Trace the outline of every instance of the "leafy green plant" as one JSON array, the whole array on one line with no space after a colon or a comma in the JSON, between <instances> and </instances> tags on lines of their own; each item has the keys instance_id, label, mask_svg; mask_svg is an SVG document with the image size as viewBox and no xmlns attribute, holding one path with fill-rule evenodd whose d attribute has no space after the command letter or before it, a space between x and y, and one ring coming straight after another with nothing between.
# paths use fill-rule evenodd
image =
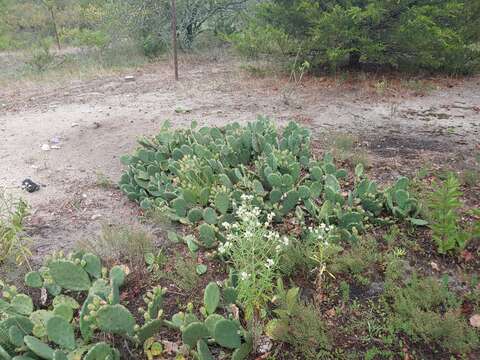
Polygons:
<instances>
[{"instance_id":1,"label":"leafy green plant","mask_svg":"<svg viewBox=\"0 0 480 360\"><path fill-rule=\"evenodd\" d=\"M432 237L436 243L440 253L444 254L448 252L461 250L465 247L467 243L472 237L472 229L466 227L461 224L459 212L462 206L460 199L462 195L457 177L453 174L449 174L446 180L441 184L437 184L436 189L431 195L428 201L428 207L430 214L431 222L430 227L432 230Z\"/></svg>"},{"instance_id":2,"label":"leafy green plant","mask_svg":"<svg viewBox=\"0 0 480 360\"><path fill-rule=\"evenodd\" d=\"M28 215L28 206L26 202L20 199L15 201L10 195L9 197L4 190L0 189L0 264L12 257L19 265L29 261L28 260L31 255L31 252L29 246L30 241L24 230L24 223L25 219Z\"/></svg>"},{"instance_id":3,"label":"leafy green plant","mask_svg":"<svg viewBox=\"0 0 480 360\"><path fill-rule=\"evenodd\" d=\"M292 346L295 352L304 359L319 359L329 354L331 349L331 340L328 335L320 311L313 304L306 304L299 300L299 288L293 288L286 290L281 280L278 280L277 285L276 294L273 301L276 306L274 311L276 318L270 321L266 327L266 332L268 336L274 340L286 342Z\"/></svg>"},{"instance_id":4,"label":"leafy green plant","mask_svg":"<svg viewBox=\"0 0 480 360\"><path fill-rule=\"evenodd\" d=\"M231 224L223 224L229 233L224 244L220 245L219 253L226 256L227 261L232 265L241 280L238 285L238 297L246 312L247 318L258 318L261 311L272 295L274 279L278 276L278 270L280 255L290 240L284 236L283 240L278 233L269 229L274 214L267 215L268 219L261 223L262 214L260 209L252 204L253 197L243 195L242 202L237 212L241 220L237 223Z\"/></svg>"},{"instance_id":5,"label":"leafy green plant","mask_svg":"<svg viewBox=\"0 0 480 360\"><path fill-rule=\"evenodd\" d=\"M168 260L166 255L161 248L156 255L154 253L150 252L149 252L144 255L146 266L147 264L147 270L152 273L155 273L159 271L163 268L167 261Z\"/></svg>"}]
</instances>

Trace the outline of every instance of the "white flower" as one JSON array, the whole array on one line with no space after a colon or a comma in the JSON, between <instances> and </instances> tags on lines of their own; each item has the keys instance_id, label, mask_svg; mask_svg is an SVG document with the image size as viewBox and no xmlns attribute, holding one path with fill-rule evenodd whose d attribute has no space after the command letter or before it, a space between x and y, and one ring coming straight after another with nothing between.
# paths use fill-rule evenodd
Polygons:
<instances>
[{"instance_id":1,"label":"white flower","mask_svg":"<svg viewBox=\"0 0 480 360\"><path fill-rule=\"evenodd\" d=\"M230 226L231 225L227 222L223 222L222 225L225 229L228 229Z\"/></svg>"},{"instance_id":2,"label":"white flower","mask_svg":"<svg viewBox=\"0 0 480 360\"><path fill-rule=\"evenodd\" d=\"M273 259L267 259L266 267L269 268L274 265L274 263Z\"/></svg>"},{"instance_id":3,"label":"white flower","mask_svg":"<svg viewBox=\"0 0 480 360\"><path fill-rule=\"evenodd\" d=\"M289 241L288 237L284 236L283 241L284 246L288 246L289 245Z\"/></svg>"},{"instance_id":4,"label":"white flower","mask_svg":"<svg viewBox=\"0 0 480 360\"><path fill-rule=\"evenodd\" d=\"M242 280L246 280L248 278L248 274L246 272L242 272L240 275L240 276Z\"/></svg>"}]
</instances>

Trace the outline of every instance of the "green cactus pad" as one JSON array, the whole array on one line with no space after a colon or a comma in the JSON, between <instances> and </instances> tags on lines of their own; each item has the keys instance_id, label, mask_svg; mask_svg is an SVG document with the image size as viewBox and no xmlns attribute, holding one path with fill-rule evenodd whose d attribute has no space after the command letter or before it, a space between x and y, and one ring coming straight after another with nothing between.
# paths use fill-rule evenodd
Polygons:
<instances>
[{"instance_id":1,"label":"green cactus pad","mask_svg":"<svg viewBox=\"0 0 480 360\"><path fill-rule=\"evenodd\" d=\"M29 287L34 288L41 288L43 285L43 279L39 272L35 271L33 271L26 274L24 280L25 284Z\"/></svg>"},{"instance_id":2,"label":"green cactus pad","mask_svg":"<svg viewBox=\"0 0 480 360\"><path fill-rule=\"evenodd\" d=\"M53 356L53 360L68 360L68 359L67 355L63 352L59 350L55 350Z\"/></svg>"},{"instance_id":3,"label":"green cactus pad","mask_svg":"<svg viewBox=\"0 0 480 360\"><path fill-rule=\"evenodd\" d=\"M69 305L64 303L65 304L60 304L54 307L53 313L58 316L63 317L66 321L70 322L72 320L73 316L73 310Z\"/></svg>"},{"instance_id":4,"label":"green cactus pad","mask_svg":"<svg viewBox=\"0 0 480 360\"><path fill-rule=\"evenodd\" d=\"M182 331L182 339L183 343L187 345L191 348L195 347L198 340L208 338L209 334L208 330L205 325L199 322L193 322L186 326Z\"/></svg>"},{"instance_id":5,"label":"green cactus pad","mask_svg":"<svg viewBox=\"0 0 480 360\"><path fill-rule=\"evenodd\" d=\"M46 326L47 334L49 340L64 348L71 350L75 349L75 341L74 330L71 324L62 316L54 315L47 320Z\"/></svg>"},{"instance_id":6,"label":"green cactus pad","mask_svg":"<svg viewBox=\"0 0 480 360\"><path fill-rule=\"evenodd\" d=\"M219 192L215 197L215 201L214 201L216 209L222 214L226 214L228 212L230 205L230 200L228 194L227 194L223 192Z\"/></svg>"},{"instance_id":7,"label":"green cactus pad","mask_svg":"<svg viewBox=\"0 0 480 360\"><path fill-rule=\"evenodd\" d=\"M24 341L29 350L31 350L34 354L43 359L52 360L53 360L54 350L47 345L36 338L31 336L25 336Z\"/></svg>"},{"instance_id":8,"label":"green cactus pad","mask_svg":"<svg viewBox=\"0 0 480 360\"><path fill-rule=\"evenodd\" d=\"M252 350L253 347L251 342L247 342L242 344L241 345L241 346L233 352L231 360L243 360L247 359L248 356Z\"/></svg>"},{"instance_id":9,"label":"green cactus pad","mask_svg":"<svg viewBox=\"0 0 480 360\"><path fill-rule=\"evenodd\" d=\"M188 213L187 217L189 221L193 223L197 223L199 221L203 218L203 213L201 209L199 208L192 208Z\"/></svg>"},{"instance_id":10,"label":"green cactus pad","mask_svg":"<svg viewBox=\"0 0 480 360\"><path fill-rule=\"evenodd\" d=\"M49 263L49 272L55 283L64 288L69 290L78 291L88 290L91 286L91 282L87 272L80 266L71 261L63 260L54 260Z\"/></svg>"},{"instance_id":11,"label":"green cactus pad","mask_svg":"<svg viewBox=\"0 0 480 360\"><path fill-rule=\"evenodd\" d=\"M14 325L9 328L8 333L9 339L12 344L16 347L22 347L24 344L23 337L24 339L25 334L18 326Z\"/></svg>"},{"instance_id":12,"label":"green cactus pad","mask_svg":"<svg viewBox=\"0 0 480 360\"><path fill-rule=\"evenodd\" d=\"M215 231L213 227L211 225L207 224L203 224L198 227L200 241L202 242L204 246L208 248L212 247L215 242Z\"/></svg>"},{"instance_id":13,"label":"green cactus pad","mask_svg":"<svg viewBox=\"0 0 480 360\"><path fill-rule=\"evenodd\" d=\"M138 330L136 335L140 343L144 342L149 338L153 336L158 333L161 329L163 325L163 321L159 319L155 319L150 321L145 324Z\"/></svg>"},{"instance_id":14,"label":"green cactus pad","mask_svg":"<svg viewBox=\"0 0 480 360\"><path fill-rule=\"evenodd\" d=\"M282 184L282 178L279 174L275 173L271 173L267 178L268 183L273 187L280 187Z\"/></svg>"},{"instance_id":15,"label":"green cactus pad","mask_svg":"<svg viewBox=\"0 0 480 360\"><path fill-rule=\"evenodd\" d=\"M221 320L222 320L226 319L222 316L218 314L210 314L205 320L205 325L207 328L211 337L214 337L214 333L216 324Z\"/></svg>"},{"instance_id":16,"label":"green cactus pad","mask_svg":"<svg viewBox=\"0 0 480 360\"><path fill-rule=\"evenodd\" d=\"M177 216L181 217L185 217L186 215L188 205L186 201L182 198L178 198L174 200L173 200L171 204L171 206L174 210Z\"/></svg>"},{"instance_id":17,"label":"green cactus pad","mask_svg":"<svg viewBox=\"0 0 480 360\"><path fill-rule=\"evenodd\" d=\"M97 325L102 331L111 333L120 334L124 334L133 335L134 332L135 320L133 316L128 309L121 305L118 304L114 305L107 305L103 306L97 311L96 320Z\"/></svg>"},{"instance_id":18,"label":"green cactus pad","mask_svg":"<svg viewBox=\"0 0 480 360\"><path fill-rule=\"evenodd\" d=\"M5 344L9 342L8 331L13 326L17 326L19 330L23 331L23 335L27 335L31 334L34 326L34 324L29 318L22 316L11 316L0 322L0 344Z\"/></svg>"},{"instance_id":19,"label":"green cactus pad","mask_svg":"<svg viewBox=\"0 0 480 360\"><path fill-rule=\"evenodd\" d=\"M83 360L106 360L110 355L112 360L114 359L113 355L114 351L110 345L104 342L100 342L92 346L85 356Z\"/></svg>"},{"instance_id":20,"label":"green cactus pad","mask_svg":"<svg viewBox=\"0 0 480 360\"><path fill-rule=\"evenodd\" d=\"M240 347L241 343L241 338L238 332L238 325L234 321L225 319L217 322L215 326L214 333L214 338L217 343L223 347L230 349L235 349Z\"/></svg>"},{"instance_id":21,"label":"green cactus pad","mask_svg":"<svg viewBox=\"0 0 480 360\"><path fill-rule=\"evenodd\" d=\"M287 193L285 198L282 203L282 214L286 214L292 210L297 204L299 200L299 193L296 191L291 190Z\"/></svg>"},{"instance_id":22,"label":"green cactus pad","mask_svg":"<svg viewBox=\"0 0 480 360\"><path fill-rule=\"evenodd\" d=\"M85 253L82 258L82 261L86 262L85 263L84 269L92 277L97 279L101 277L101 273L102 267L101 261L99 257L93 254L89 253Z\"/></svg>"},{"instance_id":23,"label":"green cactus pad","mask_svg":"<svg viewBox=\"0 0 480 360\"><path fill-rule=\"evenodd\" d=\"M300 199L304 200L309 199L311 195L309 187L303 185L298 188L298 191Z\"/></svg>"},{"instance_id":24,"label":"green cactus pad","mask_svg":"<svg viewBox=\"0 0 480 360\"><path fill-rule=\"evenodd\" d=\"M52 304L54 308L62 304L68 306L72 309L76 309L81 308L79 304L76 300L69 296L61 294L61 295L56 296L53 300Z\"/></svg>"},{"instance_id":25,"label":"green cactus pad","mask_svg":"<svg viewBox=\"0 0 480 360\"><path fill-rule=\"evenodd\" d=\"M109 277L112 282L116 286L120 287L124 284L125 278L126 275L123 267L117 265L112 267L109 273Z\"/></svg>"},{"instance_id":26,"label":"green cactus pad","mask_svg":"<svg viewBox=\"0 0 480 360\"><path fill-rule=\"evenodd\" d=\"M217 215L214 209L208 207L204 209L203 214L203 218L207 224L216 224L218 219Z\"/></svg>"},{"instance_id":27,"label":"green cactus pad","mask_svg":"<svg viewBox=\"0 0 480 360\"><path fill-rule=\"evenodd\" d=\"M209 349L207 343L203 340L201 339L197 341L197 347L198 359L201 360L214 360L214 359Z\"/></svg>"},{"instance_id":28,"label":"green cactus pad","mask_svg":"<svg viewBox=\"0 0 480 360\"><path fill-rule=\"evenodd\" d=\"M33 310L33 303L32 299L28 296L24 294L18 294L11 299L10 305L12 309L16 314L21 315L25 315L27 316L31 314Z\"/></svg>"},{"instance_id":29,"label":"green cactus pad","mask_svg":"<svg viewBox=\"0 0 480 360\"><path fill-rule=\"evenodd\" d=\"M210 282L205 289L204 294L204 303L207 314L213 314L217 308L219 304L220 300L220 290L218 286L215 282Z\"/></svg>"},{"instance_id":30,"label":"green cactus pad","mask_svg":"<svg viewBox=\"0 0 480 360\"><path fill-rule=\"evenodd\" d=\"M10 360L13 358L10 355L1 344L0 346L0 359L3 360Z\"/></svg>"},{"instance_id":31,"label":"green cactus pad","mask_svg":"<svg viewBox=\"0 0 480 360\"><path fill-rule=\"evenodd\" d=\"M225 303L228 304L235 304L237 300L238 294L238 290L232 287L225 287L223 290L223 298Z\"/></svg>"},{"instance_id":32,"label":"green cactus pad","mask_svg":"<svg viewBox=\"0 0 480 360\"><path fill-rule=\"evenodd\" d=\"M323 173L322 169L318 166L315 166L310 169L310 175L313 180L318 181L322 180L323 174Z\"/></svg>"},{"instance_id":33,"label":"green cactus pad","mask_svg":"<svg viewBox=\"0 0 480 360\"><path fill-rule=\"evenodd\" d=\"M282 193L282 192L276 189L275 189L271 191L270 194L269 198L272 203L276 203L280 201L283 194Z\"/></svg>"}]
</instances>

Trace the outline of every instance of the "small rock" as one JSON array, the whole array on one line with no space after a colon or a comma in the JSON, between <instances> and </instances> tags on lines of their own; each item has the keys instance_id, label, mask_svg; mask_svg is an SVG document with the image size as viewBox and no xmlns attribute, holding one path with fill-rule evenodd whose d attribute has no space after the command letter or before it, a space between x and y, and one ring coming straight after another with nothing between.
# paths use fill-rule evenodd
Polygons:
<instances>
[{"instance_id":1,"label":"small rock","mask_svg":"<svg viewBox=\"0 0 480 360\"><path fill-rule=\"evenodd\" d=\"M131 82L136 80L134 76L128 75L130 76L125 76L124 79L126 82Z\"/></svg>"},{"instance_id":2,"label":"small rock","mask_svg":"<svg viewBox=\"0 0 480 360\"><path fill-rule=\"evenodd\" d=\"M80 125L77 123L72 123L71 127L76 127Z\"/></svg>"},{"instance_id":3,"label":"small rock","mask_svg":"<svg viewBox=\"0 0 480 360\"><path fill-rule=\"evenodd\" d=\"M87 196L84 192L82 195L82 198L86 199L87 197Z\"/></svg>"},{"instance_id":4,"label":"small rock","mask_svg":"<svg viewBox=\"0 0 480 360\"><path fill-rule=\"evenodd\" d=\"M61 147L57 145L53 145L49 148L57 150L61 149Z\"/></svg>"},{"instance_id":5,"label":"small rock","mask_svg":"<svg viewBox=\"0 0 480 360\"><path fill-rule=\"evenodd\" d=\"M376 297L381 295L384 291L384 284L380 282L372 282L367 292L367 294L371 297Z\"/></svg>"},{"instance_id":6,"label":"small rock","mask_svg":"<svg viewBox=\"0 0 480 360\"><path fill-rule=\"evenodd\" d=\"M258 345L257 350L258 354L265 354L272 350L273 344L269 337L268 337L264 335L260 337L258 341Z\"/></svg>"},{"instance_id":7,"label":"small rock","mask_svg":"<svg viewBox=\"0 0 480 360\"><path fill-rule=\"evenodd\" d=\"M436 263L432 261L430 264L433 270L438 271L440 271L440 269L437 263Z\"/></svg>"},{"instance_id":8,"label":"small rock","mask_svg":"<svg viewBox=\"0 0 480 360\"><path fill-rule=\"evenodd\" d=\"M91 217L91 221L92 219L93 221L98 219L102 217L102 215L100 214L95 214Z\"/></svg>"},{"instance_id":9,"label":"small rock","mask_svg":"<svg viewBox=\"0 0 480 360\"><path fill-rule=\"evenodd\" d=\"M469 320L471 326L476 328L480 328L480 314L476 314L472 316L471 316Z\"/></svg>"},{"instance_id":10,"label":"small rock","mask_svg":"<svg viewBox=\"0 0 480 360\"><path fill-rule=\"evenodd\" d=\"M41 148L43 152L44 151L48 151L50 150L50 146L47 144L43 144Z\"/></svg>"},{"instance_id":11,"label":"small rock","mask_svg":"<svg viewBox=\"0 0 480 360\"><path fill-rule=\"evenodd\" d=\"M28 191L26 192L32 193L37 191L40 190L40 186L32 181L33 180L26 178L28 179L23 180L22 183L22 189Z\"/></svg>"},{"instance_id":12,"label":"small rock","mask_svg":"<svg viewBox=\"0 0 480 360\"><path fill-rule=\"evenodd\" d=\"M60 138L57 136L55 136L49 141L53 144L59 144L60 142Z\"/></svg>"}]
</instances>

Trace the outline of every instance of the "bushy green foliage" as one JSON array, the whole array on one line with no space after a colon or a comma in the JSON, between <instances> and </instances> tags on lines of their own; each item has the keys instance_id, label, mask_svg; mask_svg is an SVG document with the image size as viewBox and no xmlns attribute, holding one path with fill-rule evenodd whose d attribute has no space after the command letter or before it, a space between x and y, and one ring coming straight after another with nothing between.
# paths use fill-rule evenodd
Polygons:
<instances>
[{"instance_id":1,"label":"bushy green foliage","mask_svg":"<svg viewBox=\"0 0 480 360\"><path fill-rule=\"evenodd\" d=\"M312 360L326 358L331 348L331 340L326 330L326 326L321 319L321 312L312 304L306 304L299 299L299 288L285 289L280 279L277 284L276 294L274 301L276 307L274 311L276 318L267 323L266 330L267 335L273 339L285 342L291 345L295 353L302 359Z\"/></svg>"},{"instance_id":2,"label":"bushy green foliage","mask_svg":"<svg viewBox=\"0 0 480 360\"><path fill-rule=\"evenodd\" d=\"M456 73L464 73L473 71L479 67L478 31L475 26L480 10L472 1L422 1L356 0L347 2L339 0L318 1L314 0L274 0L260 3L248 26L239 34L232 37L233 44L242 52L249 55L257 54L288 54L293 57L298 53L304 59L317 66L333 68L344 66L356 67L362 64L386 65L397 68L411 70L423 69ZM262 46L264 37L271 40L269 46ZM263 34L256 38L253 34Z\"/></svg>"},{"instance_id":3,"label":"bushy green foliage","mask_svg":"<svg viewBox=\"0 0 480 360\"><path fill-rule=\"evenodd\" d=\"M392 300L392 313L389 321L389 325L395 333L405 333L413 342L421 342L433 352L437 352L441 349L450 353L467 354L473 349L477 347L479 342L478 333L468 325L467 320L461 315L460 304L453 293L436 279L432 278L419 279L414 276L405 287L394 288L389 295Z\"/></svg>"}]
</instances>

